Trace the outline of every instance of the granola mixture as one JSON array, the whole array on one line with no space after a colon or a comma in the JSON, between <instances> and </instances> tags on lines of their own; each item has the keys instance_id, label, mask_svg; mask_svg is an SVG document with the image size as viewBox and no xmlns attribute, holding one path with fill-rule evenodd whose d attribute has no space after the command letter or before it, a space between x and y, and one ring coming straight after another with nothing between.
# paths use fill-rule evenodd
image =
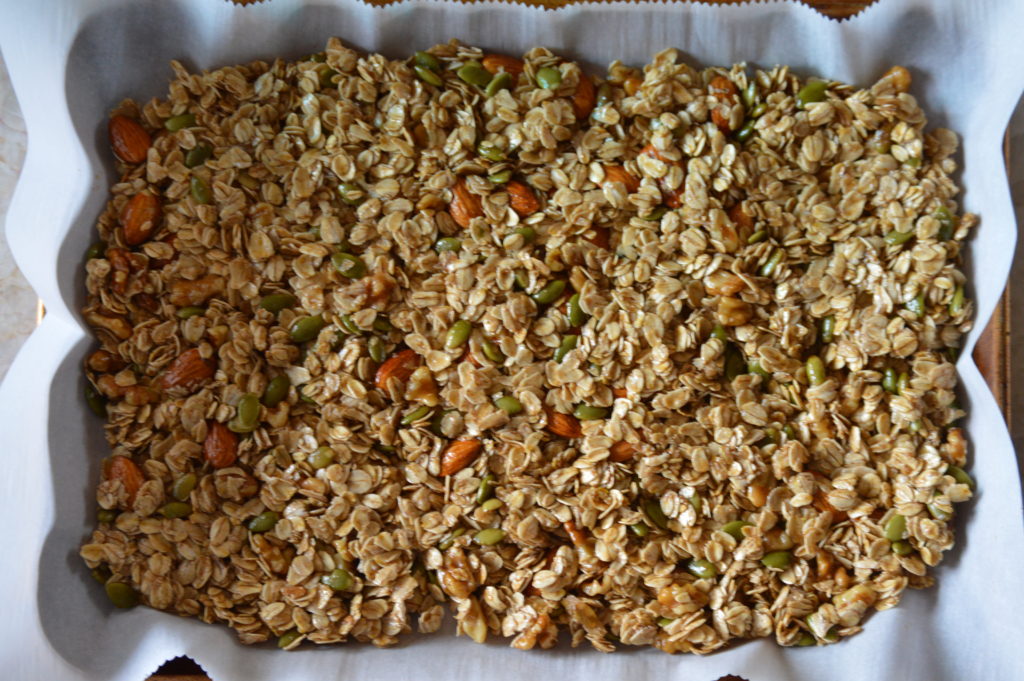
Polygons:
<instances>
[{"instance_id":1,"label":"granola mixture","mask_svg":"<svg viewBox=\"0 0 1024 681\"><path fill-rule=\"evenodd\" d=\"M606 652L620 645L651 645L668 652L708 653L738 639L772 636L784 646L824 644L858 632L868 612L896 606L905 588L932 585L928 572L953 545L953 505L972 495L956 396L955 348L972 323L958 256L977 216L957 213L953 132L925 129L906 68L895 67L868 89L744 67L696 69L668 49L640 71L615 62L601 81L542 47L516 59L452 42L400 61L358 53L331 39L324 52L295 61L257 62L192 75L176 62L167 98L119 105L109 125L120 174L88 260L86 317L102 347L87 358L89 404L106 416L111 453L98 486L99 524L80 553L117 606L144 605L233 627L245 644L276 638L282 648L352 639L390 646L412 630L437 631L446 603L469 638L507 637L516 648L551 647L561 633Z\"/></svg>"}]
</instances>

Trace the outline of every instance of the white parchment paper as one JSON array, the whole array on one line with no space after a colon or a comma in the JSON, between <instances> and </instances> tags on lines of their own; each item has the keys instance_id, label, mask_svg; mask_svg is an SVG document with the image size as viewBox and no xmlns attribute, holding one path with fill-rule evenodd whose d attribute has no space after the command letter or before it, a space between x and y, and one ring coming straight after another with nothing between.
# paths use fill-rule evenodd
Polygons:
<instances>
[{"instance_id":1,"label":"white parchment paper","mask_svg":"<svg viewBox=\"0 0 1024 681\"><path fill-rule=\"evenodd\" d=\"M699 64L791 65L797 72L869 85L894 62L908 67L932 122L962 134L964 207L982 215L982 226L970 244L971 294L977 302L977 324L968 344L972 348L1005 283L1016 234L1000 148L1007 121L1024 85L1024 1L884 0L849 22L833 22L798 4L780 3L734 6L614 4L549 11L498 4L461 5L416 0L380 10L351 2L331 4L285 0L239 9L218 0L2 1L0 7L0 42L29 130L28 156L6 225L18 263L48 307L48 317L24 348L0 390L0 432L4 439L0 497L4 530L0 562L0 678L141 680L169 657L186 653L200 662L216 681L319 679L489 679L713 679L732 672L754 681L889 679L1024 679L1019 645L1024 639L1024 538L1016 461L1004 423L967 351L959 362L979 497L958 515L959 545L938 570L936 588L907 594L898 608L872 615L863 634L833 647L783 650L770 641L754 641L702 659L637 649L605 656L588 649L520 652L495 642L480 646L447 634L415 638L391 651L351 645L283 652L239 646L229 630L141 608L115 613L76 554L94 519L93 485L106 449L98 424L81 401L80 361L90 345L76 311L82 301L81 257L113 176L105 141L106 111L125 95L143 99L165 92L171 57L197 68L313 52L332 34L359 48L398 56L452 38L515 54L543 44L600 71L614 58L638 65L671 45Z\"/></svg>"}]
</instances>

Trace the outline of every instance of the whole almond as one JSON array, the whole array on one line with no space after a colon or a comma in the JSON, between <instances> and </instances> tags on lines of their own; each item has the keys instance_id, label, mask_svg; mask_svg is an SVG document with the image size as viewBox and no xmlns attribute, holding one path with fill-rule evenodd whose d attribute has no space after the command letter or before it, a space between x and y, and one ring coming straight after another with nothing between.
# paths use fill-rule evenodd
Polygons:
<instances>
[{"instance_id":1,"label":"whole almond","mask_svg":"<svg viewBox=\"0 0 1024 681\"><path fill-rule=\"evenodd\" d=\"M128 457L118 455L110 458L104 468L104 477L108 480L116 480L121 482L127 494L129 508L133 505L137 494L145 480L144 475L136 464Z\"/></svg>"},{"instance_id":2,"label":"whole almond","mask_svg":"<svg viewBox=\"0 0 1024 681\"><path fill-rule=\"evenodd\" d=\"M731 129L727 112L729 107L737 101L738 91L734 83L729 79L723 76L716 76L709 84L709 93L724 104L712 109L711 114L712 120L721 131L726 134L730 133Z\"/></svg>"},{"instance_id":3,"label":"whole almond","mask_svg":"<svg viewBox=\"0 0 1024 681\"><path fill-rule=\"evenodd\" d=\"M520 181L514 180L507 183L506 188L509 195L509 204L520 217L524 217L532 214L540 210L540 203L531 187Z\"/></svg>"},{"instance_id":4,"label":"whole almond","mask_svg":"<svg viewBox=\"0 0 1024 681\"><path fill-rule=\"evenodd\" d=\"M563 522L563 526L570 538L573 544L579 547L588 547L589 542L586 532L579 528L573 520Z\"/></svg>"},{"instance_id":5,"label":"whole almond","mask_svg":"<svg viewBox=\"0 0 1024 681\"><path fill-rule=\"evenodd\" d=\"M121 223L124 233L124 242L132 247L143 243L148 240L157 227L161 214L161 201L155 196L146 192L142 192L132 197L125 206L121 214Z\"/></svg>"},{"instance_id":6,"label":"whole almond","mask_svg":"<svg viewBox=\"0 0 1024 681\"><path fill-rule=\"evenodd\" d=\"M111 118L108 125L108 136L114 154L125 163L137 164L146 160L148 150L151 145L151 139L149 134L137 121L122 115L116 115Z\"/></svg>"},{"instance_id":7,"label":"whole almond","mask_svg":"<svg viewBox=\"0 0 1024 681\"><path fill-rule=\"evenodd\" d=\"M744 211L741 203L736 203L727 210L727 214L732 222L738 227L746 229L750 229L753 228L754 224L753 218Z\"/></svg>"},{"instance_id":8,"label":"whole almond","mask_svg":"<svg viewBox=\"0 0 1024 681\"><path fill-rule=\"evenodd\" d=\"M208 432L203 444L203 450L204 458L215 468L225 468L233 465L237 458L238 436L222 423L211 420L208 424Z\"/></svg>"},{"instance_id":9,"label":"whole almond","mask_svg":"<svg viewBox=\"0 0 1024 681\"><path fill-rule=\"evenodd\" d=\"M389 382L393 377L406 382L421 362L420 356L412 349L407 349L394 354L382 363L375 374L375 386L380 389L386 389Z\"/></svg>"},{"instance_id":10,"label":"whole almond","mask_svg":"<svg viewBox=\"0 0 1024 681\"><path fill-rule=\"evenodd\" d=\"M506 55L494 54L488 54L481 59L481 63L487 71L493 74L503 71L517 76L523 72L524 68L524 63L520 60Z\"/></svg>"},{"instance_id":11,"label":"whole almond","mask_svg":"<svg viewBox=\"0 0 1024 681\"><path fill-rule=\"evenodd\" d=\"M605 173L604 184L615 182L623 183L628 193L635 193L639 188L640 183L638 179L626 171L623 167L614 165L605 165L603 168Z\"/></svg>"},{"instance_id":12,"label":"whole almond","mask_svg":"<svg viewBox=\"0 0 1024 681\"><path fill-rule=\"evenodd\" d=\"M162 378L163 389L182 388L189 392L193 391L204 382L213 376L215 369L211 361L203 359L198 348L192 348L179 355L168 367Z\"/></svg>"},{"instance_id":13,"label":"whole almond","mask_svg":"<svg viewBox=\"0 0 1024 681\"><path fill-rule=\"evenodd\" d=\"M577 438L582 435L582 431L580 423L578 419L571 415L558 412L548 407L544 407L547 414L547 424L546 429L553 434L570 439Z\"/></svg>"},{"instance_id":14,"label":"whole almond","mask_svg":"<svg viewBox=\"0 0 1024 681\"><path fill-rule=\"evenodd\" d=\"M442 452L441 463L441 476L450 476L466 467L476 458L482 448L482 443L476 439L461 439L453 442Z\"/></svg>"},{"instance_id":15,"label":"whole almond","mask_svg":"<svg viewBox=\"0 0 1024 681\"><path fill-rule=\"evenodd\" d=\"M586 74L581 74L578 86L572 100L573 110L577 121L584 121L589 117L595 106L596 102L596 89L590 78Z\"/></svg>"},{"instance_id":16,"label":"whole almond","mask_svg":"<svg viewBox=\"0 0 1024 681\"><path fill-rule=\"evenodd\" d=\"M472 219L483 215L483 211L481 206L480 197L470 191L464 179L459 177L452 189L452 199L449 205L449 212L457 224L464 228L468 228Z\"/></svg>"},{"instance_id":17,"label":"whole almond","mask_svg":"<svg viewBox=\"0 0 1024 681\"><path fill-rule=\"evenodd\" d=\"M619 441L612 445L610 449L609 459L610 461L619 463L628 461L632 459L635 453L635 446L625 441Z\"/></svg>"}]
</instances>

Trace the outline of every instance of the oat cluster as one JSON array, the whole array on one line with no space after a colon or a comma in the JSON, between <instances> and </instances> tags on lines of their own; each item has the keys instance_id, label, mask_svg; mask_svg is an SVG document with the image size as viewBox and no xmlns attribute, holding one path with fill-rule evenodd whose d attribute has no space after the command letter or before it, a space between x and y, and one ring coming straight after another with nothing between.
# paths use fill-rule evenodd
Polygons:
<instances>
[{"instance_id":1,"label":"oat cluster","mask_svg":"<svg viewBox=\"0 0 1024 681\"><path fill-rule=\"evenodd\" d=\"M542 47L515 59L453 42L403 60L361 54L332 39L320 55L190 73L176 62L167 98L118 106L109 129L120 172L87 265L85 316L102 347L87 359L89 404L105 415L111 452L98 485L99 524L80 552L117 606L136 603L233 627L245 644L277 637L282 648L352 639L390 646L407 633L437 631L448 605L462 633L477 641L504 636L517 648L551 647L560 634L607 652L623 644L705 654L738 639L772 636L783 646L823 644L857 633L868 611L896 606L905 588L930 586L928 571L953 544L953 505L971 497L953 361L972 312L957 263L976 216L957 213L953 132L927 131L906 70L897 66L869 88L798 78L787 69L695 68L667 49L640 71L615 62L601 80Z\"/></svg>"}]
</instances>

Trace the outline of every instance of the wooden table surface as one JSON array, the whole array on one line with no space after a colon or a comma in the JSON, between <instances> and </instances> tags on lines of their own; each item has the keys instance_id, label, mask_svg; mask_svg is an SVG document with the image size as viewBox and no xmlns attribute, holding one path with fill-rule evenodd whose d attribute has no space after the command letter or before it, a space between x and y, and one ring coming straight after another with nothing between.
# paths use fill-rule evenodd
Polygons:
<instances>
[{"instance_id":1,"label":"wooden table surface","mask_svg":"<svg viewBox=\"0 0 1024 681\"><path fill-rule=\"evenodd\" d=\"M1000 407L1005 413L1008 403L1008 377L1009 367L1006 358L1006 345L1008 334L1007 313L1009 302L1005 293L992 319L976 346L974 358L990 386ZM179 657L165 664L147 681L211 681L196 663L186 657ZM799 0L831 18L842 18L852 16L875 0ZM526 0L533 3L553 8L575 3L580 0ZM745 0L712 0L724 4L736 4ZM739 677L723 677L720 681L740 681ZM389 0L369 0L381 4L390 4Z\"/></svg>"}]
</instances>

